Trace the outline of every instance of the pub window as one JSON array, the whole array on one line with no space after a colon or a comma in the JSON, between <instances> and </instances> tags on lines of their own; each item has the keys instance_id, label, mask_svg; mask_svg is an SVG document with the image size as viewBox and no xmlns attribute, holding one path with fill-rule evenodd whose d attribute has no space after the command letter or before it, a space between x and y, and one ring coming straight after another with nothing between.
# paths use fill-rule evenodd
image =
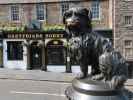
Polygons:
<instances>
[{"instance_id":1,"label":"pub window","mask_svg":"<svg viewBox=\"0 0 133 100\"><path fill-rule=\"evenodd\" d=\"M70 4L69 6L69 3L65 2L67 3L61 3L61 13L62 17L65 11L66 12L69 8Z\"/></svg>"},{"instance_id":2,"label":"pub window","mask_svg":"<svg viewBox=\"0 0 133 100\"><path fill-rule=\"evenodd\" d=\"M8 41L7 44L7 56L8 60L23 60L23 50L22 41Z\"/></svg>"},{"instance_id":3,"label":"pub window","mask_svg":"<svg viewBox=\"0 0 133 100\"><path fill-rule=\"evenodd\" d=\"M95 19L93 20L98 19L100 18L100 4L99 0L93 0L91 6L92 15L92 19Z\"/></svg>"},{"instance_id":4,"label":"pub window","mask_svg":"<svg viewBox=\"0 0 133 100\"><path fill-rule=\"evenodd\" d=\"M19 19L19 6L17 5L12 5L11 8L11 20L14 21L18 21Z\"/></svg>"},{"instance_id":5,"label":"pub window","mask_svg":"<svg viewBox=\"0 0 133 100\"><path fill-rule=\"evenodd\" d=\"M44 20L44 4L37 4L36 7L37 20Z\"/></svg>"},{"instance_id":6,"label":"pub window","mask_svg":"<svg viewBox=\"0 0 133 100\"><path fill-rule=\"evenodd\" d=\"M132 23L132 16L124 16L124 24L127 25L131 25Z\"/></svg>"}]
</instances>

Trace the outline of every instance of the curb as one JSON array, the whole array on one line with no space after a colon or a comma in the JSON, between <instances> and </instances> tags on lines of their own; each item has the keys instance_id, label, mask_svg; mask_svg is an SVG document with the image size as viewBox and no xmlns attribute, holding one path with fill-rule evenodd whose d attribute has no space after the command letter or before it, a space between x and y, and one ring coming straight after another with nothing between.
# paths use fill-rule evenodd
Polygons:
<instances>
[{"instance_id":1,"label":"curb","mask_svg":"<svg viewBox=\"0 0 133 100\"><path fill-rule=\"evenodd\" d=\"M19 70L12 70L4 69L0 69L0 79L4 79L7 80L5 79L16 80L25 80L40 81L45 81L56 82L60 82L64 83L63 82L67 83L71 83L71 82L73 79L75 75L71 73L64 73L50 72L36 71L37 70L31 71L25 70L27 71Z\"/></svg>"}]
</instances>

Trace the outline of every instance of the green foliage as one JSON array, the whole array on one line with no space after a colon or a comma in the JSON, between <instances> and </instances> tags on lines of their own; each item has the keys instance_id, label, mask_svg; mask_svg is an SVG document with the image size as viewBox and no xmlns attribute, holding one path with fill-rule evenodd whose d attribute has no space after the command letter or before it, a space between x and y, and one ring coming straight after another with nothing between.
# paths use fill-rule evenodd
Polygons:
<instances>
[{"instance_id":1,"label":"green foliage","mask_svg":"<svg viewBox=\"0 0 133 100\"><path fill-rule=\"evenodd\" d=\"M49 31L60 30L64 30L66 28L62 25L61 25L55 24L57 25L45 25L43 28L44 31Z\"/></svg>"},{"instance_id":2,"label":"green foliage","mask_svg":"<svg viewBox=\"0 0 133 100\"><path fill-rule=\"evenodd\" d=\"M60 30L64 30L65 29L64 25L57 24L51 25L44 24L46 25L44 26L43 26L41 30L38 31L45 31L43 32L51 31L55 31L58 30L56 31ZM24 32L25 30L25 26L21 27L10 27L6 26L8 27L4 26L6 27L1 27L0 30L6 31L17 32Z\"/></svg>"},{"instance_id":3,"label":"green foliage","mask_svg":"<svg viewBox=\"0 0 133 100\"><path fill-rule=\"evenodd\" d=\"M4 28L0 28L0 30L7 31L19 32L23 32L24 31L24 27L2 27Z\"/></svg>"}]
</instances>

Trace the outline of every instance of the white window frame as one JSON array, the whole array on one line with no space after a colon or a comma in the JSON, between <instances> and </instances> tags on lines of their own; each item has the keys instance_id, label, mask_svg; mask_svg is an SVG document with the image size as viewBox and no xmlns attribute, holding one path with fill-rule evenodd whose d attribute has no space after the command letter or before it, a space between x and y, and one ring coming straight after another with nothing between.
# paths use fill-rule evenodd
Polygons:
<instances>
[{"instance_id":1,"label":"white window frame","mask_svg":"<svg viewBox=\"0 0 133 100\"><path fill-rule=\"evenodd\" d=\"M124 25L127 26L132 26L133 16L131 15L125 15L124 18ZM132 19L126 19L126 17L130 17ZM127 21L127 22L126 23L126 21Z\"/></svg>"},{"instance_id":2,"label":"white window frame","mask_svg":"<svg viewBox=\"0 0 133 100\"><path fill-rule=\"evenodd\" d=\"M128 59L133 59L133 48L125 48L125 58ZM131 51L131 55L127 55L127 53L126 49L130 49Z\"/></svg>"},{"instance_id":3,"label":"white window frame","mask_svg":"<svg viewBox=\"0 0 133 100\"><path fill-rule=\"evenodd\" d=\"M14 61L14 60L19 60L19 61L22 61L25 58L23 57L23 46L21 45L22 41L7 41L7 59L11 61ZM16 49L17 51L19 51L19 52L11 52L10 50L14 51ZM16 54L16 55L13 55L13 54ZM13 45L13 44L15 44ZM18 48L19 47L19 49ZM22 48L20 49L20 48ZM16 47L17 46L17 47ZM20 51L21 50L21 51ZM20 52L20 53L19 52Z\"/></svg>"},{"instance_id":4,"label":"white window frame","mask_svg":"<svg viewBox=\"0 0 133 100\"><path fill-rule=\"evenodd\" d=\"M133 45L132 41L133 42L132 40L125 40L125 46L125 47L129 48L127 47L132 47ZM126 45L127 41L128 43L128 45Z\"/></svg>"},{"instance_id":5,"label":"white window frame","mask_svg":"<svg viewBox=\"0 0 133 100\"><path fill-rule=\"evenodd\" d=\"M93 0L91 6L92 18L92 20L100 20L101 11L100 0ZM99 12L98 17L94 18L93 15L93 9L96 9L94 10L98 9L97 12ZM98 6L93 7L95 6L93 6L94 4L97 5L98 3ZM95 12L96 12L96 11L95 10Z\"/></svg>"},{"instance_id":6,"label":"white window frame","mask_svg":"<svg viewBox=\"0 0 133 100\"><path fill-rule=\"evenodd\" d=\"M20 20L20 5L11 5L10 8L10 20L15 22L19 22ZM19 19L14 20L13 16L15 15L13 14L16 14L18 18ZM11 9L14 9L18 11L14 11ZM16 7L16 9L14 8L12 7Z\"/></svg>"},{"instance_id":7,"label":"white window frame","mask_svg":"<svg viewBox=\"0 0 133 100\"><path fill-rule=\"evenodd\" d=\"M61 2L60 7L60 15L63 16L64 12L70 8L70 2ZM63 7L64 7L64 8L63 9Z\"/></svg>"},{"instance_id":8,"label":"white window frame","mask_svg":"<svg viewBox=\"0 0 133 100\"><path fill-rule=\"evenodd\" d=\"M124 46L124 55L126 59L133 59L133 40L131 39L125 39L123 44ZM126 49L131 49L131 55L126 55ZM125 42L127 41L131 41L130 45L127 45L126 47Z\"/></svg>"},{"instance_id":9,"label":"white window frame","mask_svg":"<svg viewBox=\"0 0 133 100\"><path fill-rule=\"evenodd\" d=\"M45 4L36 4L36 19L40 21L42 21L46 20L46 8ZM38 14L40 13L43 15L43 19L39 19L39 15ZM42 14L41 11L42 12L44 13ZM39 7L39 8L38 9L38 7ZM39 12L39 11L40 11L40 12Z\"/></svg>"}]
</instances>

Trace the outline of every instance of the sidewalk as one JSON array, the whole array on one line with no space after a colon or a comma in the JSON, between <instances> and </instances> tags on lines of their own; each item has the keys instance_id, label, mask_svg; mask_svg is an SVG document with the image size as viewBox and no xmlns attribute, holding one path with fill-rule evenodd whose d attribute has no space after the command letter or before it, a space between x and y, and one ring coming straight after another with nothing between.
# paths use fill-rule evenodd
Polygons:
<instances>
[{"instance_id":1,"label":"sidewalk","mask_svg":"<svg viewBox=\"0 0 133 100\"><path fill-rule=\"evenodd\" d=\"M22 80L26 80L41 81L47 81L62 82L71 82L76 75L77 74L69 73L53 72L47 72L39 70L16 70L10 69L0 68L0 79L9 79ZM128 79L125 85L128 86L132 86L133 88L133 79Z\"/></svg>"},{"instance_id":2,"label":"sidewalk","mask_svg":"<svg viewBox=\"0 0 133 100\"><path fill-rule=\"evenodd\" d=\"M64 82L71 82L73 79L75 75L76 74L68 73L63 73L51 72L47 72L39 70L16 70L8 69L0 68L0 79L11 79L22 80L26 80L41 81L49 81Z\"/></svg>"}]
</instances>

